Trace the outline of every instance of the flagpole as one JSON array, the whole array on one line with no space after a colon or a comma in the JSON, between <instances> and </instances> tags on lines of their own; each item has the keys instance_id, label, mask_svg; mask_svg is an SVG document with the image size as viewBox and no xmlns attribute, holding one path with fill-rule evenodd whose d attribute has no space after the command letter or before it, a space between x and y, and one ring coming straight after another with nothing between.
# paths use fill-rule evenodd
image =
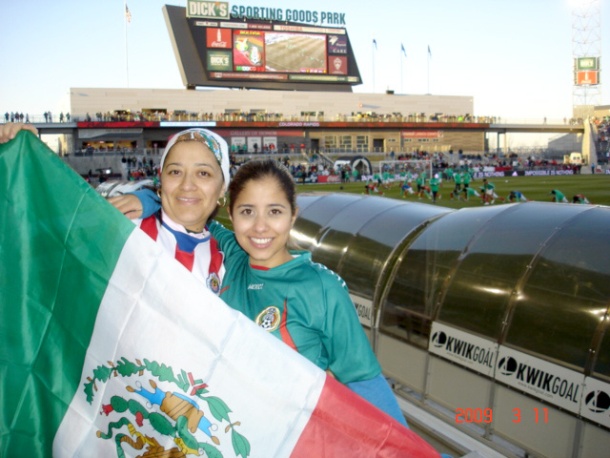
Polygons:
<instances>
[{"instance_id":1,"label":"flagpole","mask_svg":"<svg viewBox=\"0 0 610 458\"><path fill-rule=\"evenodd\" d=\"M403 51L401 50L403 49L401 46L400 55L400 62L401 67L400 80L400 93L403 94L403 62L402 55Z\"/></svg>"},{"instance_id":2,"label":"flagpole","mask_svg":"<svg viewBox=\"0 0 610 458\"><path fill-rule=\"evenodd\" d=\"M372 75L373 89L373 93L375 93L375 88L376 90L375 83L375 57L376 41L374 38L372 44L373 44L372 49Z\"/></svg>"},{"instance_id":3,"label":"flagpole","mask_svg":"<svg viewBox=\"0 0 610 458\"><path fill-rule=\"evenodd\" d=\"M428 50L427 69L427 93L429 96L430 92L430 60L431 54L430 47L428 44Z\"/></svg>"},{"instance_id":4,"label":"flagpole","mask_svg":"<svg viewBox=\"0 0 610 458\"><path fill-rule=\"evenodd\" d=\"M125 0L124 5L124 11L125 33L125 58L126 72L126 76L127 88L129 88L129 75L128 54L128 26L129 22L127 14L128 13L128 9L127 5L126 0Z\"/></svg>"},{"instance_id":5,"label":"flagpole","mask_svg":"<svg viewBox=\"0 0 610 458\"><path fill-rule=\"evenodd\" d=\"M401 61L401 93L405 93L403 91L403 80L404 82L403 73L403 69L404 65L403 56L406 61L406 51L402 42L400 51L401 55L400 57Z\"/></svg>"}]
</instances>

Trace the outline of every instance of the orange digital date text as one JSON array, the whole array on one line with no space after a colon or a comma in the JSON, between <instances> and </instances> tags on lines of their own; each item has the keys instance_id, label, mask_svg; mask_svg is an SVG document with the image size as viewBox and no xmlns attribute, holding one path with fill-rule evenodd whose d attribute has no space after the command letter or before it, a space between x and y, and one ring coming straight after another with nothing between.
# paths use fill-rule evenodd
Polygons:
<instances>
[{"instance_id":1,"label":"orange digital date text","mask_svg":"<svg viewBox=\"0 0 610 458\"><path fill-rule=\"evenodd\" d=\"M493 422L493 408L456 408L455 413L455 421L457 424L472 423L483 423L487 424ZM548 423L549 417L548 408L533 408L533 419L535 423ZM520 408L512 408L512 422L517 424L522 421L523 415Z\"/></svg>"}]
</instances>

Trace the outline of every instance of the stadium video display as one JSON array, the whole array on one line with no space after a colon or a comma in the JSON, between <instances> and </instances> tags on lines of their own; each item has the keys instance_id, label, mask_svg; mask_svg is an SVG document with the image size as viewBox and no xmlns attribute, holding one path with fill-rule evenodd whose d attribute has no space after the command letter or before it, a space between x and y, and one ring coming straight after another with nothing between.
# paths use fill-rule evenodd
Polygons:
<instances>
[{"instance_id":1,"label":"stadium video display","mask_svg":"<svg viewBox=\"0 0 610 458\"><path fill-rule=\"evenodd\" d=\"M212 86L234 88L248 88L317 91L352 91L352 87L362 83L355 57L345 28L317 26L283 21L262 20L186 18L184 8L165 5L164 13L184 83L189 88Z\"/></svg>"},{"instance_id":2,"label":"stadium video display","mask_svg":"<svg viewBox=\"0 0 610 458\"><path fill-rule=\"evenodd\" d=\"M238 31L233 31L233 70L239 72L304 73L328 74L327 65L327 56L326 35L316 34L282 33L253 31ZM215 41L208 41L208 47L216 48Z\"/></svg>"},{"instance_id":3,"label":"stadium video display","mask_svg":"<svg viewBox=\"0 0 610 458\"><path fill-rule=\"evenodd\" d=\"M327 73L326 50L326 35L314 34L280 33L268 32L265 35L265 46L267 59L265 67L266 71L273 72L300 73L318 73L323 74Z\"/></svg>"},{"instance_id":4,"label":"stadium video display","mask_svg":"<svg viewBox=\"0 0 610 458\"><path fill-rule=\"evenodd\" d=\"M206 49L215 58L208 58L206 69L211 72L230 71L244 73L267 73L284 74L287 80L291 78L289 74L348 75L347 48L347 39L343 36L315 33L281 32L250 30L237 30L208 28L206 32ZM215 51L221 48L227 48L226 43L232 44L232 53ZM236 78L240 76L216 74L216 77L228 77ZM232 62L232 67L228 68L228 62ZM261 74L254 77L261 80ZM250 77L246 75L241 76L246 79ZM277 76L269 77L276 80Z\"/></svg>"}]
</instances>

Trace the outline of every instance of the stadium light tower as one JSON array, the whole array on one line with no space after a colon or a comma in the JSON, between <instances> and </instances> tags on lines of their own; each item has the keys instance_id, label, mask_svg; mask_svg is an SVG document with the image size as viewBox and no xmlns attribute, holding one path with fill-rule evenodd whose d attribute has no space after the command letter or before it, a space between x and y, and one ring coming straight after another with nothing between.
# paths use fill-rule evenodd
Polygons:
<instances>
[{"instance_id":1,"label":"stadium light tower","mask_svg":"<svg viewBox=\"0 0 610 458\"><path fill-rule=\"evenodd\" d=\"M574 0L571 2L572 8L572 39L574 74L573 99L573 117L578 118L586 118L592 115L593 107L601 103L601 95L602 89L600 81L601 49L601 0Z\"/></svg>"}]
</instances>

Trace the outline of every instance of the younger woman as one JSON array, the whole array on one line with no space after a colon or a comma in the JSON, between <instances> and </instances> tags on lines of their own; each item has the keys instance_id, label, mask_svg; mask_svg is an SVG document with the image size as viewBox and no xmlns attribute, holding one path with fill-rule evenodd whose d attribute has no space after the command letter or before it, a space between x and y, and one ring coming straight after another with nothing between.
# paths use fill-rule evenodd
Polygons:
<instances>
[{"instance_id":1,"label":"younger woman","mask_svg":"<svg viewBox=\"0 0 610 458\"><path fill-rule=\"evenodd\" d=\"M287 247L291 230L297 216L295 184L289 172L274 161L249 161L240 167L229 186L229 213L235 234L215 222L210 225L210 230L225 253L227 272L223 281L220 297L322 369L326 370L351 389L407 426L406 422L361 326L345 283L339 276L322 265L312 261L310 252L290 252Z\"/></svg>"}]
</instances>

